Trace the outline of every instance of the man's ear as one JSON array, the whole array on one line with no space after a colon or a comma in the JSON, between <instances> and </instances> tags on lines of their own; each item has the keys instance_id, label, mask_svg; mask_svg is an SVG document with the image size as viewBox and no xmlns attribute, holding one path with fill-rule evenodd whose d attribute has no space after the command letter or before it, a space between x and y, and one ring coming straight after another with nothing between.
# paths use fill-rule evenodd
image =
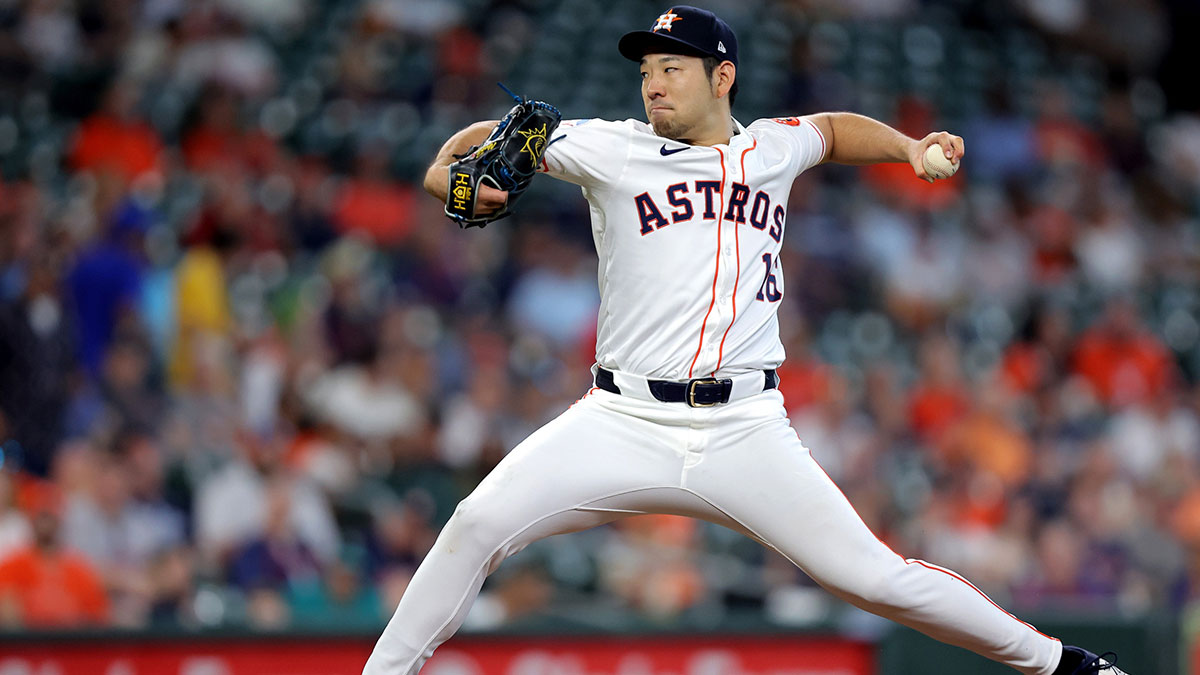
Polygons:
<instances>
[{"instance_id":1,"label":"man's ear","mask_svg":"<svg viewBox=\"0 0 1200 675\"><path fill-rule=\"evenodd\" d=\"M730 61L723 61L713 70L712 79L712 84L715 95L718 98L726 97L732 87L736 77L736 66Z\"/></svg>"}]
</instances>

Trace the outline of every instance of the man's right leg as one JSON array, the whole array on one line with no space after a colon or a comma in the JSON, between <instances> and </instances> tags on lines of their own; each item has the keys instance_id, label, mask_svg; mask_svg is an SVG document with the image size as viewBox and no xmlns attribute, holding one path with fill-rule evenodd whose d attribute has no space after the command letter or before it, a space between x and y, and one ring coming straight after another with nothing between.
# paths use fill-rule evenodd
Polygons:
<instances>
[{"instance_id":1,"label":"man's right leg","mask_svg":"<svg viewBox=\"0 0 1200 675\"><path fill-rule=\"evenodd\" d=\"M461 625L485 579L504 559L543 537L590 528L629 515L643 512L657 489L677 485L682 468L685 429L657 424L622 412L620 408L638 403L617 401L612 394L596 390L518 445L459 505L414 576L364 668L364 675L414 675L442 642L450 638Z\"/></svg>"}]
</instances>

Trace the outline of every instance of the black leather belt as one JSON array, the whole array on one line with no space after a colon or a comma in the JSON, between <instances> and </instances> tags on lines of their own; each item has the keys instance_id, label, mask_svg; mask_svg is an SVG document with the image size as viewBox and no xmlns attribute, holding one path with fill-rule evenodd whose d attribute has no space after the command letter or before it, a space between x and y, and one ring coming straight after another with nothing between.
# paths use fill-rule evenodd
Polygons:
<instances>
[{"instance_id":1,"label":"black leather belt","mask_svg":"<svg viewBox=\"0 0 1200 675\"><path fill-rule=\"evenodd\" d=\"M684 402L693 407L707 407L729 402L733 381L729 379L700 378L684 382L664 380L647 380L648 387L652 396L661 402ZM616 394L621 394L621 389L615 384L613 372L598 366L595 383L598 388ZM778 384L777 372L773 369L763 371L765 378L763 391L774 389Z\"/></svg>"}]
</instances>

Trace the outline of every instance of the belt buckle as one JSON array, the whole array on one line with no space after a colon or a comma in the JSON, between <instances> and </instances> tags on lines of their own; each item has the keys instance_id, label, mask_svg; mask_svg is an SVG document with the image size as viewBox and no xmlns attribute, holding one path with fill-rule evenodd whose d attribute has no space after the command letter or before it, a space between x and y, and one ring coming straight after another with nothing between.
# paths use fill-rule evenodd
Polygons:
<instances>
[{"instance_id":1,"label":"belt buckle","mask_svg":"<svg viewBox=\"0 0 1200 675\"><path fill-rule=\"evenodd\" d=\"M703 378L689 381L687 388L686 399L687 404L691 407L713 407L719 403L715 401L711 402L705 402L697 403L695 399L695 389L697 385L704 384L718 384L718 380L714 378Z\"/></svg>"}]
</instances>

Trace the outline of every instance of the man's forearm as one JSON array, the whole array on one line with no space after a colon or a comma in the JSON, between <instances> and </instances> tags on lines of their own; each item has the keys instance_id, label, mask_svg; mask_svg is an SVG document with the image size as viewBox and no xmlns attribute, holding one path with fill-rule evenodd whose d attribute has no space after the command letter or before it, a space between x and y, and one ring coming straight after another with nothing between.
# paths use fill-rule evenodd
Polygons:
<instances>
[{"instance_id":1,"label":"man's forearm","mask_svg":"<svg viewBox=\"0 0 1200 675\"><path fill-rule=\"evenodd\" d=\"M823 133L830 148L826 160L837 163L858 165L885 162L906 162L910 161L912 145L918 142L887 125L868 117L848 112L834 112L813 115L814 122Z\"/></svg>"},{"instance_id":2,"label":"man's forearm","mask_svg":"<svg viewBox=\"0 0 1200 675\"><path fill-rule=\"evenodd\" d=\"M442 147L437 156L427 171L423 185L425 190L440 201L445 201L447 196L448 180L448 167L456 160L455 156L462 154L475 145L482 143L489 135L498 122L495 121L481 121L461 130L449 138Z\"/></svg>"}]
</instances>

